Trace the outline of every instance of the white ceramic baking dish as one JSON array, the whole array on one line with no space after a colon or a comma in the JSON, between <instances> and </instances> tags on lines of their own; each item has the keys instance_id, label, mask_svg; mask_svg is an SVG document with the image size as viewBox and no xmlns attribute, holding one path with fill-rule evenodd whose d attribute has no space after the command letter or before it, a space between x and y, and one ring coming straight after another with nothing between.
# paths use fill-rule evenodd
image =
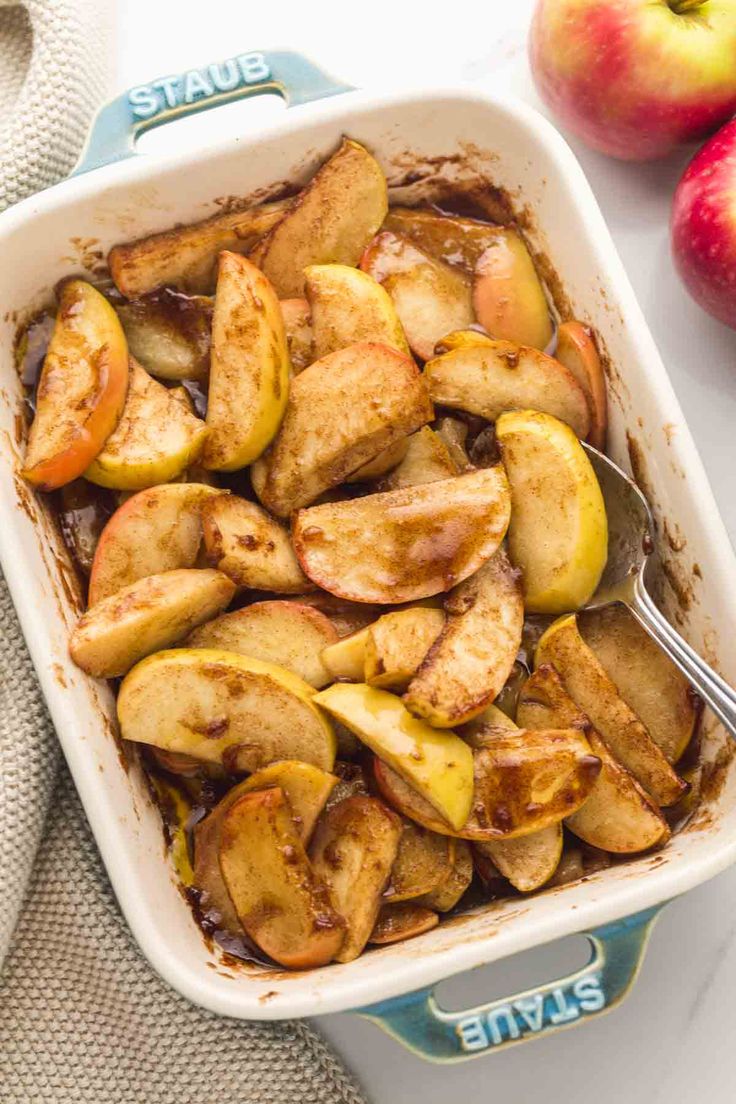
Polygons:
<instances>
[{"instance_id":1,"label":"white ceramic baking dish","mask_svg":"<svg viewBox=\"0 0 736 1104\"><path fill-rule=\"evenodd\" d=\"M0 556L56 727L121 907L143 951L160 975L191 1000L218 1013L249 1019L276 1019L360 1008L427 1058L454 1061L580 1021L616 1003L632 981L656 906L718 873L736 858L736 779L725 734L706 717L707 799L694 821L661 853L606 870L571 886L491 905L451 920L411 942L372 950L353 963L293 974L234 966L206 944L176 883L163 843L161 822L136 765L126 770L116 745L113 702L109 688L84 676L67 658L67 632L76 615L70 572L51 523L17 476L21 391L14 366L13 343L19 320L47 300L59 277L98 269L111 244L212 214L224 197L265 196L283 183L305 181L346 132L376 152L390 181L421 189L456 177L497 184L515 203L532 248L553 267L562 308L593 324L609 360L612 456L637 475L652 499L666 562L665 606L688 638L730 681L736 681L736 564L702 468L668 379L589 186L571 152L553 128L529 107L468 88L372 96L344 89L293 54L252 55L134 90L103 110L79 174L1 215L0 430ZM590 933L595 954L584 971L538 990L463 1013L444 1014L432 999L431 986L451 975L577 931ZM280 91L301 104L278 124L207 151L158 159L130 157L135 132L179 114L259 91Z\"/></svg>"}]
</instances>

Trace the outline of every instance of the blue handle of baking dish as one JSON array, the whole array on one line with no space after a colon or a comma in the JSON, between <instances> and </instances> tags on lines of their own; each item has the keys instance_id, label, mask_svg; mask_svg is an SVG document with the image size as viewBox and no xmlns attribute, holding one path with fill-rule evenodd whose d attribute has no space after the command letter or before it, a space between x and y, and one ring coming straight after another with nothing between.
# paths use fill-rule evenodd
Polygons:
<instances>
[{"instance_id":1,"label":"blue handle of baking dish","mask_svg":"<svg viewBox=\"0 0 736 1104\"><path fill-rule=\"evenodd\" d=\"M586 966L570 975L530 990L463 1011L449 1012L439 1007L431 987L355 1010L361 1015L372 1021L421 1058L438 1063L454 1063L491 1053L580 1024L613 1008L624 999L637 977L654 922L662 906L657 906L585 933L591 945L591 957Z\"/></svg>"},{"instance_id":2,"label":"blue handle of baking dish","mask_svg":"<svg viewBox=\"0 0 736 1104\"><path fill-rule=\"evenodd\" d=\"M352 90L352 86L337 81L304 56L295 52L278 50L245 53L198 68L160 78L130 89L102 107L93 121L86 144L72 175L76 175L135 155L135 142L144 132L179 118L255 95L278 94L290 107Z\"/></svg>"}]
</instances>

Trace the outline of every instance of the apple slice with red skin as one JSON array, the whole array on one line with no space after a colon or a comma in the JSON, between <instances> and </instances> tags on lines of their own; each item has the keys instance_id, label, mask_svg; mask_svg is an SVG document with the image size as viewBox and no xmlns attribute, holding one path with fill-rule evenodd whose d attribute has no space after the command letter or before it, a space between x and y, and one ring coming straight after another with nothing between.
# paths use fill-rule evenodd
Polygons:
<instances>
[{"instance_id":1,"label":"apple slice with red skin","mask_svg":"<svg viewBox=\"0 0 736 1104\"><path fill-rule=\"evenodd\" d=\"M112 516L103 530L96 549L90 575L88 605L92 606L141 578L180 568L194 568L202 539L201 506L209 499L229 492L198 483L172 483L149 488L131 496Z\"/></svg>"},{"instance_id":2,"label":"apple slice with red skin","mask_svg":"<svg viewBox=\"0 0 736 1104\"><path fill-rule=\"evenodd\" d=\"M290 807L282 789L274 788L245 794L228 810L222 822L219 851L220 869L239 921L247 933L260 948L282 965L291 969L306 969L324 965L336 957L345 935L344 921L332 906L327 888L315 875L293 822Z\"/></svg>"},{"instance_id":3,"label":"apple slice with red skin","mask_svg":"<svg viewBox=\"0 0 736 1104\"><path fill-rule=\"evenodd\" d=\"M558 329L555 357L575 378L585 394L590 412L590 426L587 439L592 446L602 451L605 451L607 431L607 397L605 376L593 334L588 327L577 321L570 321L561 324Z\"/></svg>"},{"instance_id":4,"label":"apple slice with red skin","mask_svg":"<svg viewBox=\"0 0 736 1104\"><path fill-rule=\"evenodd\" d=\"M506 533L510 515L510 495L504 470L498 465L449 479L336 503L325 504L298 511L293 521L293 544L305 574L319 586L337 596L359 602L396 604L422 599L449 590L474 572L494 553Z\"/></svg>"},{"instance_id":5,"label":"apple slice with red skin","mask_svg":"<svg viewBox=\"0 0 736 1104\"><path fill-rule=\"evenodd\" d=\"M327 885L334 905L345 920L347 929L344 941L335 957L338 962L350 962L360 955L372 932L382 901L382 895L396 857L402 830L400 818L375 797L353 796L345 799L328 810L317 824L309 852L315 876Z\"/></svg>"},{"instance_id":6,"label":"apple slice with red skin","mask_svg":"<svg viewBox=\"0 0 736 1104\"><path fill-rule=\"evenodd\" d=\"M129 376L127 343L119 320L110 304L94 287L82 280L70 280L61 287L56 322L39 380L36 397L36 413L29 432L23 475L34 486L47 491L58 488L80 476L99 453L121 417L128 388Z\"/></svg>"},{"instance_id":7,"label":"apple slice with red skin","mask_svg":"<svg viewBox=\"0 0 736 1104\"><path fill-rule=\"evenodd\" d=\"M473 304L477 320L489 334L498 339L511 341L543 350L549 345L553 334L548 303L532 259L524 241L513 228L506 228L505 233L497 238L477 261L473 286Z\"/></svg>"},{"instance_id":8,"label":"apple slice with red skin","mask_svg":"<svg viewBox=\"0 0 736 1104\"><path fill-rule=\"evenodd\" d=\"M331 676L321 658L322 650L339 640L337 631L330 620L320 611L305 604L280 600L257 602L219 617L199 627L187 638L186 647L216 648L245 655L286 668L318 690L331 682Z\"/></svg>"},{"instance_id":9,"label":"apple slice with red skin","mask_svg":"<svg viewBox=\"0 0 736 1104\"><path fill-rule=\"evenodd\" d=\"M527 409L547 413L568 424L579 438L586 438L590 428L590 413L586 393L574 375L558 360L530 347L500 340L456 348L429 361L424 370L432 400L442 406L459 409L493 422L506 411Z\"/></svg>"}]
</instances>

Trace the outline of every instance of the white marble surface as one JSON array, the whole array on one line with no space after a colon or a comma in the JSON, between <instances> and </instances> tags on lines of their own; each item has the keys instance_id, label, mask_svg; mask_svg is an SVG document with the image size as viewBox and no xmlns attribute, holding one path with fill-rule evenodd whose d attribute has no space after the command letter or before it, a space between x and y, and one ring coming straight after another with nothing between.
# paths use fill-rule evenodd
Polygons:
<instances>
[{"instance_id":1,"label":"white marble surface","mask_svg":"<svg viewBox=\"0 0 736 1104\"><path fill-rule=\"evenodd\" d=\"M371 1025L347 1014L324 1018L318 1023L362 1080L371 1098L381 1104L440 1104L488 1093L508 1104L528 1104L540 1098L577 1104L593 1099L599 1104L728 1103L736 1097L736 1050L732 1049L736 1013L732 993L736 980L736 871L725 874L668 907L659 921L639 981L622 1009L579 1029L457 1067L439 1069L413 1057ZM539 106L529 79L524 42L533 0L455 0L435 17L432 6L374 0L367 7L321 0L255 3L229 0L119 0L118 83L120 88L249 49L279 46L301 49L350 83L373 88L459 80L494 81ZM666 363L707 468L732 539L736 536L736 496L732 488L736 415L736 334L705 316L683 292L669 262L667 232L669 197L686 155L652 166L620 166L572 143L594 189ZM454 980L443 988L452 1007L464 1007L553 977L584 958L584 941L572 939ZM144 140L148 149L207 143L284 109L271 97L240 104L172 126Z\"/></svg>"}]
</instances>

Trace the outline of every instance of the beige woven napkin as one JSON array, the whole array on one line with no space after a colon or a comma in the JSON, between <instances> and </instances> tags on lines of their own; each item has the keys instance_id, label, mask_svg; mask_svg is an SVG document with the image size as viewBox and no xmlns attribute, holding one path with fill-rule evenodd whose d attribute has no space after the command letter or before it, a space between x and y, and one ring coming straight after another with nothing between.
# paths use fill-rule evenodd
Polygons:
<instances>
[{"instance_id":1,"label":"beige woven napkin","mask_svg":"<svg viewBox=\"0 0 736 1104\"><path fill-rule=\"evenodd\" d=\"M227 1104L365 1104L365 1098L319 1036L304 1023L250 1024L216 1017L192 1006L158 978L138 952L117 906L56 741L5 583L0 575L0 988L0 1104ZM63 176L73 164L94 106L104 95L110 7L107 0L28 0L20 7L0 0L0 209Z\"/></svg>"}]
</instances>

